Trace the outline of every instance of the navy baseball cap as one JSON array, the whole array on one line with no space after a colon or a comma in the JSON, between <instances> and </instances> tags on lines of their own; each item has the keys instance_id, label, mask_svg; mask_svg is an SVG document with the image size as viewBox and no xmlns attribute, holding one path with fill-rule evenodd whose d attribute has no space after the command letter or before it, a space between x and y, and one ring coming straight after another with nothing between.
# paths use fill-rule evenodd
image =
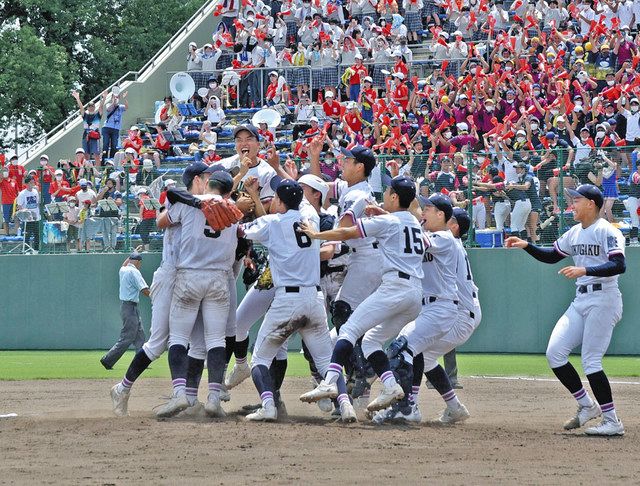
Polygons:
<instances>
[{"instance_id":1,"label":"navy baseball cap","mask_svg":"<svg viewBox=\"0 0 640 486\"><path fill-rule=\"evenodd\" d=\"M131 253L129 257L129 260L140 261L143 259L141 254L135 251Z\"/></svg>"},{"instance_id":2,"label":"navy baseball cap","mask_svg":"<svg viewBox=\"0 0 640 486\"><path fill-rule=\"evenodd\" d=\"M382 181L384 186L388 186L392 188L396 194L400 196L404 199L413 200L416 196L416 188L415 183L410 177L404 176L396 176L395 178L391 178L388 174L382 174Z\"/></svg>"},{"instance_id":3,"label":"navy baseball cap","mask_svg":"<svg viewBox=\"0 0 640 486\"><path fill-rule=\"evenodd\" d=\"M376 165L376 160L373 152L369 149L361 145L357 145L350 149L343 148L339 149L344 156L349 158L353 158L356 162L364 164L369 173Z\"/></svg>"},{"instance_id":4,"label":"navy baseball cap","mask_svg":"<svg viewBox=\"0 0 640 486\"><path fill-rule=\"evenodd\" d=\"M223 170L219 170L212 173L209 177L209 182L215 182L219 184L221 193L226 194L232 191L234 183L233 179L229 173Z\"/></svg>"},{"instance_id":5,"label":"navy baseball cap","mask_svg":"<svg viewBox=\"0 0 640 486\"><path fill-rule=\"evenodd\" d=\"M182 179L185 186L189 187L195 177L207 171L209 167L208 165L202 162L194 162L185 168L183 172Z\"/></svg>"},{"instance_id":6,"label":"navy baseball cap","mask_svg":"<svg viewBox=\"0 0 640 486\"><path fill-rule=\"evenodd\" d=\"M617 120L615 118L611 118L607 120L607 124L608 123L611 125L617 125Z\"/></svg>"},{"instance_id":7,"label":"navy baseball cap","mask_svg":"<svg viewBox=\"0 0 640 486\"><path fill-rule=\"evenodd\" d=\"M556 134L554 132L550 131L546 133L545 137L548 139L552 139L556 138Z\"/></svg>"},{"instance_id":8,"label":"navy baseball cap","mask_svg":"<svg viewBox=\"0 0 640 486\"><path fill-rule=\"evenodd\" d=\"M222 171L226 171L224 165L220 164L214 164L210 166L209 166L205 172L211 174L215 172Z\"/></svg>"},{"instance_id":9,"label":"navy baseball cap","mask_svg":"<svg viewBox=\"0 0 640 486\"><path fill-rule=\"evenodd\" d=\"M258 132L257 128L250 124L243 124L238 126L234 129L233 136L234 140L240 132L245 131L247 131L252 135L259 141L260 141L260 136Z\"/></svg>"},{"instance_id":10,"label":"navy baseball cap","mask_svg":"<svg viewBox=\"0 0 640 486\"><path fill-rule=\"evenodd\" d=\"M270 186L277 194L280 200L282 200L289 209L298 209L300 203L303 197L303 189L297 182L291 179L284 179L279 176L274 176L270 182Z\"/></svg>"},{"instance_id":11,"label":"navy baseball cap","mask_svg":"<svg viewBox=\"0 0 640 486\"><path fill-rule=\"evenodd\" d=\"M453 213L453 206L449 198L440 193L434 193L428 198L423 196L419 196L419 202L422 208L426 206L434 206L445 214L445 221L448 221L452 217Z\"/></svg>"},{"instance_id":12,"label":"navy baseball cap","mask_svg":"<svg viewBox=\"0 0 640 486\"><path fill-rule=\"evenodd\" d=\"M582 184L575 189L565 188L565 192L569 197L574 198L578 198L582 197L594 201L594 202L598 208L602 208L604 200L603 195L599 188L594 185L590 184Z\"/></svg>"},{"instance_id":13,"label":"navy baseball cap","mask_svg":"<svg viewBox=\"0 0 640 486\"><path fill-rule=\"evenodd\" d=\"M471 224L471 220L469 215L466 210L457 207L453 208L453 212L452 216L456 221L459 227L459 237L461 238L466 235L469 229Z\"/></svg>"}]
</instances>

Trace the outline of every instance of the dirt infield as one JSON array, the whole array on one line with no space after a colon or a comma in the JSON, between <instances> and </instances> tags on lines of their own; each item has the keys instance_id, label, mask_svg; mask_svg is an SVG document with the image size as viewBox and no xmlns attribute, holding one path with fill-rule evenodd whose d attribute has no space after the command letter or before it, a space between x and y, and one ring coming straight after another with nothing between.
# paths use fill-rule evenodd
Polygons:
<instances>
[{"instance_id":1,"label":"dirt infield","mask_svg":"<svg viewBox=\"0 0 640 486\"><path fill-rule=\"evenodd\" d=\"M432 425L375 427L366 422L344 426L333 422L315 406L301 403L296 397L309 388L307 379L287 378L284 395L290 418L274 425L247 423L235 412L243 405L257 401L257 395L249 381L232 392L232 401L225 405L230 417L220 421L201 419L157 421L150 410L169 392L168 380L142 379L133 389L128 419L111 416L109 391L112 381L37 381L0 383L0 414L16 412L17 418L0 419L0 483L97 484L250 484L319 484L338 481L359 484L387 484L393 480L408 484L480 484L503 483L536 484L629 483L638 481L640 446L640 385L613 384L614 396L627 432L625 438L589 438L562 430L561 425L575 410L570 396L554 381L535 381L464 378L465 388L458 394L473 415L466 423L451 427L437 427ZM433 418L443 406L435 391L421 391L420 404L424 419Z\"/></svg>"}]
</instances>

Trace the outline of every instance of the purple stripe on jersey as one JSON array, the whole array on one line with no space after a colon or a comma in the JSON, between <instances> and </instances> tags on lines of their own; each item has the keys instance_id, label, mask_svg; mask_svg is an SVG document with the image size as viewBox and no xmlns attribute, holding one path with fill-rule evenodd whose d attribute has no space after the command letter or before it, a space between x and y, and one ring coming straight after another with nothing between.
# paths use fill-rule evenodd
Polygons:
<instances>
[{"instance_id":1,"label":"purple stripe on jersey","mask_svg":"<svg viewBox=\"0 0 640 486\"><path fill-rule=\"evenodd\" d=\"M554 243L554 247L557 252L564 256L570 256L569 254L560 249L559 245L558 245L557 241L555 242Z\"/></svg>"},{"instance_id":2,"label":"purple stripe on jersey","mask_svg":"<svg viewBox=\"0 0 640 486\"><path fill-rule=\"evenodd\" d=\"M362 220L358 219L356 225L357 228L360 234L360 237L363 238L367 237L366 232L363 225Z\"/></svg>"},{"instance_id":3,"label":"purple stripe on jersey","mask_svg":"<svg viewBox=\"0 0 640 486\"><path fill-rule=\"evenodd\" d=\"M357 220L353 212L349 210L348 210L341 216L340 220L341 219L347 216L351 217L352 223L354 226L357 222Z\"/></svg>"},{"instance_id":4,"label":"purple stripe on jersey","mask_svg":"<svg viewBox=\"0 0 640 486\"><path fill-rule=\"evenodd\" d=\"M581 388L581 389L573 394L574 398L575 398L578 400L583 398L586 394L586 390L583 388Z\"/></svg>"},{"instance_id":5,"label":"purple stripe on jersey","mask_svg":"<svg viewBox=\"0 0 640 486\"><path fill-rule=\"evenodd\" d=\"M614 403L612 402L609 403L600 405L602 406L601 407L602 412L608 412L614 410Z\"/></svg>"},{"instance_id":6,"label":"purple stripe on jersey","mask_svg":"<svg viewBox=\"0 0 640 486\"><path fill-rule=\"evenodd\" d=\"M456 394L454 390L450 390L450 391L442 395L442 397L445 401L449 401L455 398L456 396Z\"/></svg>"}]
</instances>

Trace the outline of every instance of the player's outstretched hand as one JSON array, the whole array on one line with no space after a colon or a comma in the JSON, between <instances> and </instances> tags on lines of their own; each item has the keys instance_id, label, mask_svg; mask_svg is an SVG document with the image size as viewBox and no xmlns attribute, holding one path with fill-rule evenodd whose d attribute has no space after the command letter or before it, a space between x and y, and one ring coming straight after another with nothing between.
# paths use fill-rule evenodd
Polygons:
<instances>
[{"instance_id":1,"label":"player's outstretched hand","mask_svg":"<svg viewBox=\"0 0 640 486\"><path fill-rule=\"evenodd\" d=\"M370 204L365 207L365 214L368 216L375 216L379 215L388 214L382 207L376 205Z\"/></svg>"},{"instance_id":2,"label":"player's outstretched hand","mask_svg":"<svg viewBox=\"0 0 640 486\"><path fill-rule=\"evenodd\" d=\"M505 247L510 248L518 248L523 249L527 247L528 246L528 242L517 237L512 236L512 237L507 238L505 241Z\"/></svg>"},{"instance_id":3,"label":"player's outstretched hand","mask_svg":"<svg viewBox=\"0 0 640 486\"><path fill-rule=\"evenodd\" d=\"M575 279L586 275L586 268L584 267L568 266L561 269L558 274L562 275L569 279Z\"/></svg>"},{"instance_id":4,"label":"player's outstretched hand","mask_svg":"<svg viewBox=\"0 0 640 486\"><path fill-rule=\"evenodd\" d=\"M308 222L309 221L302 221L298 224L298 228L297 231L303 233L304 233L311 238L314 239L316 238L318 234Z\"/></svg>"}]
</instances>

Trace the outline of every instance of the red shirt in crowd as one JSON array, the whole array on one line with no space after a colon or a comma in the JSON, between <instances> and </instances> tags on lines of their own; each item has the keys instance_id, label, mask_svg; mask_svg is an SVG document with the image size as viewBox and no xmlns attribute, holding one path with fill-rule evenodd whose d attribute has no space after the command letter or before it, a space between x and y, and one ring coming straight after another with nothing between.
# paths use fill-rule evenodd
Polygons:
<instances>
[{"instance_id":1,"label":"red shirt in crowd","mask_svg":"<svg viewBox=\"0 0 640 486\"><path fill-rule=\"evenodd\" d=\"M19 191L23 190L24 184L24 179L26 175L26 170L23 166L19 164L15 165L10 164L8 168L9 170L9 178L12 178L16 183Z\"/></svg>"},{"instance_id":2,"label":"red shirt in crowd","mask_svg":"<svg viewBox=\"0 0 640 486\"><path fill-rule=\"evenodd\" d=\"M351 68L354 72L349 81L351 85L357 85L361 84L362 80L367 76L368 72L367 68L363 64L357 65L359 64L354 64Z\"/></svg>"},{"instance_id":3,"label":"red shirt in crowd","mask_svg":"<svg viewBox=\"0 0 640 486\"><path fill-rule=\"evenodd\" d=\"M166 201L167 197L167 190L163 190L165 191L161 192L159 199L159 203L162 205L164 205Z\"/></svg>"},{"instance_id":4,"label":"red shirt in crowd","mask_svg":"<svg viewBox=\"0 0 640 486\"><path fill-rule=\"evenodd\" d=\"M3 178L0 182L0 190L2 193L2 199L1 197L2 204L13 204L13 203L17 197L19 190L16 181L10 177L8 178Z\"/></svg>"},{"instance_id":5,"label":"red shirt in crowd","mask_svg":"<svg viewBox=\"0 0 640 486\"><path fill-rule=\"evenodd\" d=\"M171 146L170 142L166 139L162 133L158 133L154 142L154 146L159 150L166 151L170 150Z\"/></svg>"},{"instance_id":6,"label":"red shirt in crowd","mask_svg":"<svg viewBox=\"0 0 640 486\"><path fill-rule=\"evenodd\" d=\"M352 130L355 132L359 132L362 128L362 123L361 118L358 113L353 113L349 112L344 115L344 120L350 128Z\"/></svg>"},{"instance_id":7,"label":"red shirt in crowd","mask_svg":"<svg viewBox=\"0 0 640 486\"><path fill-rule=\"evenodd\" d=\"M394 101L398 102L405 112L408 105L409 100L408 93L409 95L408 87L403 83L399 83L393 90L391 96Z\"/></svg>"},{"instance_id":8,"label":"red shirt in crowd","mask_svg":"<svg viewBox=\"0 0 640 486\"><path fill-rule=\"evenodd\" d=\"M359 100L363 103L366 103L370 105L370 107L364 109L370 109L374 106L376 99L376 90L372 88L367 88L369 89L363 89L361 92L361 100Z\"/></svg>"},{"instance_id":9,"label":"red shirt in crowd","mask_svg":"<svg viewBox=\"0 0 640 486\"><path fill-rule=\"evenodd\" d=\"M207 152L206 156L203 158L203 162L208 165L212 165L213 163L218 161L222 158L216 153L211 154Z\"/></svg>"},{"instance_id":10,"label":"red shirt in crowd","mask_svg":"<svg viewBox=\"0 0 640 486\"><path fill-rule=\"evenodd\" d=\"M275 138L273 133L268 129L265 130L259 129L258 132L265 140L268 144L274 143Z\"/></svg>"},{"instance_id":11,"label":"red shirt in crowd","mask_svg":"<svg viewBox=\"0 0 640 486\"><path fill-rule=\"evenodd\" d=\"M70 188L70 184L64 179L60 181L55 180L51 183L49 188L49 192L52 196L57 190L64 188ZM63 195L59 193L56 197L62 196Z\"/></svg>"},{"instance_id":12,"label":"red shirt in crowd","mask_svg":"<svg viewBox=\"0 0 640 486\"><path fill-rule=\"evenodd\" d=\"M150 196L146 194L141 194L139 199L140 199L139 205L141 213L141 216L143 220L154 219L156 218L156 210L150 210L145 208L143 202L146 199L150 199Z\"/></svg>"},{"instance_id":13,"label":"red shirt in crowd","mask_svg":"<svg viewBox=\"0 0 640 486\"><path fill-rule=\"evenodd\" d=\"M143 146L143 142L142 138L138 135L139 136L131 136L131 134L129 138L128 136L124 141L123 146L124 149L131 147L135 149L138 154Z\"/></svg>"},{"instance_id":14,"label":"red shirt in crowd","mask_svg":"<svg viewBox=\"0 0 640 486\"><path fill-rule=\"evenodd\" d=\"M333 100L331 101L326 101L322 104L325 115L328 117L339 117L342 112L342 105L338 102Z\"/></svg>"}]
</instances>

